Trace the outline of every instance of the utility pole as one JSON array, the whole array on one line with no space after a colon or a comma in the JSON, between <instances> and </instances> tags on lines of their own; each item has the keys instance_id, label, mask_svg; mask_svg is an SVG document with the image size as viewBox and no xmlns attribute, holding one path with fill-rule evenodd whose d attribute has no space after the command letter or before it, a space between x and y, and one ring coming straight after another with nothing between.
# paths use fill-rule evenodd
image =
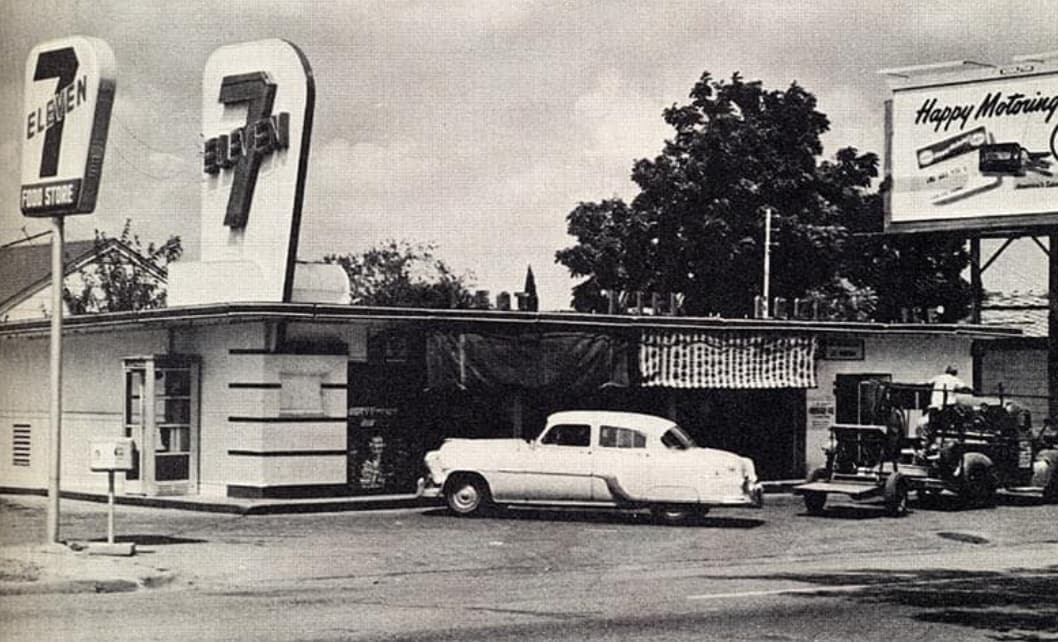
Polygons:
<instances>
[{"instance_id":1,"label":"utility pole","mask_svg":"<svg viewBox=\"0 0 1058 642\"><path fill-rule=\"evenodd\" d=\"M770 318L770 262L771 240L771 224L773 211L771 207L765 207L765 228L764 251L763 282L763 297L764 301L763 310L763 318L767 319Z\"/></svg>"}]
</instances>

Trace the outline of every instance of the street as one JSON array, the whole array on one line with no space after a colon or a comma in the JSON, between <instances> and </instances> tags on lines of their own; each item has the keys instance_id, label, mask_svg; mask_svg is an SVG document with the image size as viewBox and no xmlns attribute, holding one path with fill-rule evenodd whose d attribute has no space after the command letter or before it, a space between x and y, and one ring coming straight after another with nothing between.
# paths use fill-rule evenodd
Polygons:
<instances>
[{"instance_id":1,"label":"street","mask_svg":"<svg viewBox=\"0 0 1058 642\"><path fill-rule=\"evenodd\" d=\"M396 640L710 639L783 640L877 639L1058 640L1058 506L1008 498L993 510L915 509L903 519L885 518L879 507L835 502L825 517L807 517L798 497L775 495L761 509L714 510L700 525L663 527L638 514L513 510L481 519L459 519L440 509L247 517L119 506L118 540L138 543L136 558L116 560L171 571L175 579L166 586L129 593L8 595L0 599L5 639ZM0 497L3 546L34 540L43 525L43 498ZM105 532L105 506L63 500L62 535L69 540L99 539Z\"/></svg>"}]
</instances>

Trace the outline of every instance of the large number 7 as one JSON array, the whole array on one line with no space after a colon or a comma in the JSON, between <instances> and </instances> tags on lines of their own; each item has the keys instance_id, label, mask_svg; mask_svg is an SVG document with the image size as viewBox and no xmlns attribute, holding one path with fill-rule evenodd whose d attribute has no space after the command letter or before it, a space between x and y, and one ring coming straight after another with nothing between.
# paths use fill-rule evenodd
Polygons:
<instances>
[{"instance_id":1,"label":"large number 7","mask_svg":"<svg viewBox=\"0 0 1058 642\"><path fill-rule=\"evenodd\" d=\"M38 81L50 78L59 78L55 94L59 93L74 80L79 64L75 51L71 46L66 48L43 52L38 56L36 68L34 74L34 80ZM39 176L42 178L55 176L58 171L59 156L65 118L61 118L51 123L46 132L43 144Z\"/></svg>"},{"instance_id":2,"label":"large number 7","mask_svg":"<svg viewBox=\"0 0 1058 642\"><path fill-rule=\"evenodd\" d=\"M261 161L262 154L254 148L247 134L251 134L254 123L271 115L276 91L276 85L265 72L260 71L223 77L219 100L225 105L248 102L246 128L241 138L241 154L237 162L224 221L224 225L234 228L245 226L252 200Z\"/></svg>"}]
</instances>

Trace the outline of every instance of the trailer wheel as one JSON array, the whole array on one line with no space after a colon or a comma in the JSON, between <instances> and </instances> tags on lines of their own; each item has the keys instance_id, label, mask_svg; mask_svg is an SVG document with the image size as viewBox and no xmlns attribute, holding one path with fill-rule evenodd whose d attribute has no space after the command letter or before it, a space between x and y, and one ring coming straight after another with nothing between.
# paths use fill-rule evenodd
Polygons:
<instances>
[{"instance_id":1,"label":"trailer wheel","mask_svg":"<svg viewBox=\"0 0 1058 642\"><path fill-rule=\"evenodd\" d=\"M812 515L819 515L823 514L827 496L825 492L804 492L803 499L807 512ZM806 478L806 483L810 483L828 478L828 472L826 468L820 467L812 470Z\"/></svg>"},{"instance_id":2,"label":"trailer wheel","mask_svg":"<svg viewBox=\"0 0 1058 642\"><path fill-rule=\"evenodd\" d=\"M963 456L962 467L962 483L960 491L961 497L969 507L989 507L994 505L995 497L996 481L992 461L985 455L978 453L968 453Z\"/></svg>"},{"instance_id":3,"label":"trailer wheel","mask_svg":"<svg viewBox=\"0 0 1058 642\"><path fill-rule=\"evenodd\" d=\"M906 479L899 473L893 473L887 478L884 490L884 499L886 512L889 516L896 517L900 517L906 515L908 511L908 491Z\"/></svg>"}]
</instances>

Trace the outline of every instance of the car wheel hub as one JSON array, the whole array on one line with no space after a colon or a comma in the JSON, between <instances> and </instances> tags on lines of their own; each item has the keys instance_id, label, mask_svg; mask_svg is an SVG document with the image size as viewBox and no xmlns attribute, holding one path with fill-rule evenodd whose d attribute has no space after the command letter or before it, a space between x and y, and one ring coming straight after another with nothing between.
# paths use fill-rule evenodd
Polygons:
<instances>
[{"instance_id":1,"label":"car wheel hub","mask_svg":"<svg viewBox=\"0 0 1058 642\"><path fill-rule=\"evenodd\" d=\"M469 485L460 488L454 495L454 501L460 508L467 509L473 508L478 503L479 497L477 491L473 486Z\"/></svg>"}]
</instances>

